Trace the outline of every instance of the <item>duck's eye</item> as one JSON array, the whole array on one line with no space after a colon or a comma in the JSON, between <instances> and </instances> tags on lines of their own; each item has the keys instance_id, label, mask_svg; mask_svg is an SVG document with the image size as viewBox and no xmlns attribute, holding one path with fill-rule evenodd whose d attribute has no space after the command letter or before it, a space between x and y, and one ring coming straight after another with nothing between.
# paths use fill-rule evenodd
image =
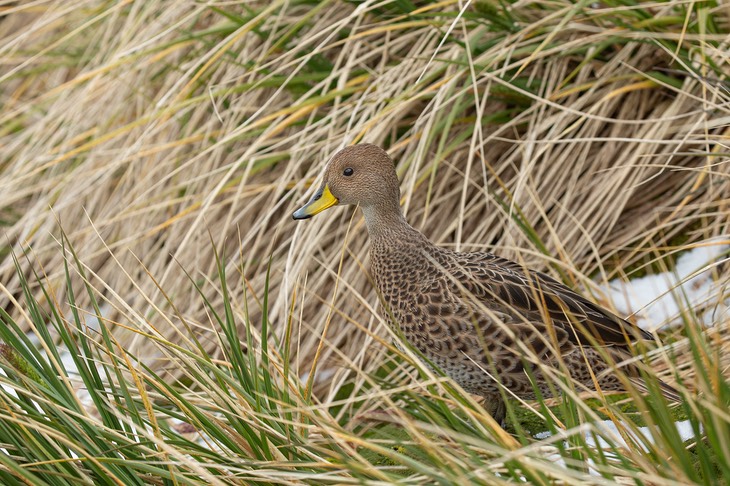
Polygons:
<instances>
[{"instance_id":1,"label":"duck's eye","mask_svg":"<svg viewBox=\"0 0 730 486\"><path fill-rule=\"evenodd\" d=\"M345 168L343 172L343 175L348 177L352 175L353 175L354 171L352 168Z\"/></svg>"}]
</instances>

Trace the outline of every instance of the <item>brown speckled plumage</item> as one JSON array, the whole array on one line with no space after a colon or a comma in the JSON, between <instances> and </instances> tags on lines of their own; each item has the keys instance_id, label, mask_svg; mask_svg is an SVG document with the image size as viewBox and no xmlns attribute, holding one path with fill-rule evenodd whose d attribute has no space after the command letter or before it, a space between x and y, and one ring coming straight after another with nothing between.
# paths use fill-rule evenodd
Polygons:
<instances>
[{"instance_id":1,"label":"brown speckled plumage","mask_svg":"<svg viewBox=\"0 0 730 486\"><path fill-rule=\"evenodd\" d=\"M461 253L435 246L405 221L399 206L399 185L393 162L383 150L373 145L362 144L345 148L334 156L326 168L323 186L307 205L294 214L295 219L307 218L335 204L358 204L363 210L371 240L372 275L382 300L384 314L391 325L400 331L408 342L469 392L484 396L496 419L503 419L503 406L495 375L504 387L516 396L527 399L535 398L535 387L546 397L555 387L535 363L539 362L555 369L568 369L572 379L590 389L595 389L596 381L603 391L621 390L623 386L614 365L632 357L631 342L640 339L652 339L651 335L581 296L545 274L528 270L516 263L488 253ZM639 387L644 385L634 364L625 364L620 368ZM670 399L679 400L677 392L662 382L662 390Z\"/></svg>"}]
</instances>

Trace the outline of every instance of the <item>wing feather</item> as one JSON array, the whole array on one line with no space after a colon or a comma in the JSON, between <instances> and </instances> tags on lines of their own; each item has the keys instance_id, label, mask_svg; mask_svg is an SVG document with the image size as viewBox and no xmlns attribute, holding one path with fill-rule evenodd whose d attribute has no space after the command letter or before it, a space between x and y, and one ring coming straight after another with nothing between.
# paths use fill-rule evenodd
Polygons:
<instances>
[{"instance_id":1,"label":"wing feather","mask_svg":"<svg viewBox=\"0 0 730 486\"><path fill-rule=\"evenodd\" d=\"M592 302L546 274L530 270L515 262L487 253L471 253L457 263L455 274L459 284L489 305L494 305L493 301L498 300L532 322L544 322L548 316L553 325L567 331L571 342L577 345L601 345L628 348L631 342L641 339L652 340L652 335L639 327Z\"/></svg>"}]
</instances>

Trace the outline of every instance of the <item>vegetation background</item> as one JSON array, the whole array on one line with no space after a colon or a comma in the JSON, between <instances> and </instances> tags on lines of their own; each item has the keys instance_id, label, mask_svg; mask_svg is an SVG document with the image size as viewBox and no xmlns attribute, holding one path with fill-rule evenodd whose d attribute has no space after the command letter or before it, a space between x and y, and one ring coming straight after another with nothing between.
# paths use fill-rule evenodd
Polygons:
<instances>
[{"instance_id":1,"label":"vegetation background","mask_svg":"<svg viewBox=\"0 0 730 486\"><path fill-rule=\"evenodd\" d=\"M678 254L730 234L730 93L728 89L730 9L723 1L345 1L40 1L0 3L0 288L4 366L0 466L3 483L213 483L476 482L710 484L730 476L729 318L719 311L713 327L703 328L696 314L728 300L728 264L712 265L716 298L683 311L684 327L662 332L670 346L657 353L653 364L662 378L690 390L682 412L699 436L689 444L680 440L666 405L636 405L655 442L637 437L632 413L602 401L599 408L634 431L608 435L595 428L599 416L577 396L566 397L555 416L539 402L540 423L557 435L540 441L518 426L511 436L497 427L474 401L390 345L368 275L367 238L360 212L340 208L305 224L292 222L290 212L306 199L329 156L344 145L364 141L385 146L397 162L407 219L435 242L463 250L486 249L546 271L610 307L600 284L672 269ZM590 434L601 435L606 447L597 447Z\"/></svg>"}]
</instances>

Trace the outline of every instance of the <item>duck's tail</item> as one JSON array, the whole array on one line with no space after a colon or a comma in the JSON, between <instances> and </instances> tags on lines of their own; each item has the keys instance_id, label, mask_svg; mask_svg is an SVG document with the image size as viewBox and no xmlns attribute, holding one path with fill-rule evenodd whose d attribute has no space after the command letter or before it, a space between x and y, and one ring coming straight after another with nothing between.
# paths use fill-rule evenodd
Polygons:
<instances>
[{"instance_id":1,"label":"duck's tail","mask_svg":"<svg viewBox=\"0 0 730 486\"><path fill-rule=\"evenodd\" d=\"M668 400L678 403L682 402L683 400L682 396L679 391L670 385L659 379L657 379L657 383L663 396ZM645 393L649 391L645 381L642 379L637 377L635 378L631 378L632 383L640 390Z\"/></svg>"}]
</instances>

